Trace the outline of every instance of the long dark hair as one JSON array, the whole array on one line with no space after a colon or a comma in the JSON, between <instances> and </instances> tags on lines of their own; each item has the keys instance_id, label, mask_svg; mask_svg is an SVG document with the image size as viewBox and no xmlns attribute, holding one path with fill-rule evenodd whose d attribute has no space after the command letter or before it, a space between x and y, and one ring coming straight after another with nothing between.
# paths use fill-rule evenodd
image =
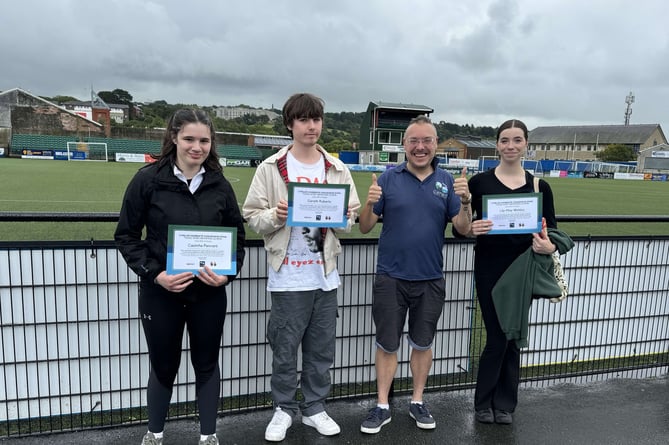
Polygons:
<instances>
[{"instance_id":1,"label":"long dark hair","mask_svg":"<svg viewBox=\"0 0 669 445\"><path fill-rule=\"evenodd\" d=\"M221 167L216 149L215 138L216 136L212 121L208 114L204 111L199 109L180 109L174 113L168 121L161 148L160 154L153 157L161 164L165 164L169 163L173 165L176 161L176 145L173 140L177 138L177 135L184 125L192 123L200 123L206 125L210 129L211 147L209 154L203 164L206 170L221 170Z\"/></svg>"}]
</instances>

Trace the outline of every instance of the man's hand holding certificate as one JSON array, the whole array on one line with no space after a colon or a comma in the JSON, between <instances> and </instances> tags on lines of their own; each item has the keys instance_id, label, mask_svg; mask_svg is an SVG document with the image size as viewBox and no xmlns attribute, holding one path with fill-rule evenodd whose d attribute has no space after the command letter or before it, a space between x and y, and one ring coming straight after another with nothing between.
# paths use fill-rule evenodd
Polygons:
<instances>
[{"instance_id":1,"label":"man's hand holding certificate","mask_svg":"<svg viewBox=\"0 0 669 445\"><path fill-rule=\"evenodd\" d=\"M542 227L542 193L523 193L523 194L483 195L482 219L492 221L493 227L487 234L508 234L531 233L540 232Z\"/></svg>"}]
</instances>

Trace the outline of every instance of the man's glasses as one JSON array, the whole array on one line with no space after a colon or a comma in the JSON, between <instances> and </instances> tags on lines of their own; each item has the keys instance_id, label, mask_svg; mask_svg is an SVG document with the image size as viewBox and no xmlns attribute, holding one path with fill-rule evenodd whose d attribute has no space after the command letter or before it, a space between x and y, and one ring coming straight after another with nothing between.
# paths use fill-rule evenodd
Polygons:
<instances>
[{"instance_id":1,"label":"man's glasses","mask_svg":"<svg viewBox=\"0 0 669 445\"><path fill-rule=\"evenodd\" d=\"M421 143L424 145L430 145L436 141L436 137L415 138L413 137L411 138L406 139L406 143L411 146L415 146Z\"/></svg>"}]
</instances>

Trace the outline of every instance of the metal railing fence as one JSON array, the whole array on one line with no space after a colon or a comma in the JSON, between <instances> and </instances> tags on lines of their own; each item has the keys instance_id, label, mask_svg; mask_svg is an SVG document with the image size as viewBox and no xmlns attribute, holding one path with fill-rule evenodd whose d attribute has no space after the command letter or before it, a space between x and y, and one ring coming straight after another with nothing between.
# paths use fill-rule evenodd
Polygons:
<instances>
[{"instance_id":1,"label":"metal railing fence","mask_svg":"<svg viewBox=\"0 0 669 445\"><path fill-rule=\"evenodd\" d=\"M148 358L137 310L137 277L129 270L111 242L0 242L0 436L19 436L85 428L98 428L146 421L144 390L148 376ZM665 374L669 363L669 236L642 237L577 237L575 248L562 259L571 294L559 305L540 299L531 304L529 347L522 350L523 385L549 385L568 379L588 381L623 375L639 378ZM270 302L266 289L266 256L261 241L250 241L241 276L228 287L228 310L221 347L222 395L220 411L230 413L270 407L269 387L271 352L264 337ZM344 240L338 266L341 276L335 362L332 368L332 399L366 397L375 393L374 330L371 313L372 286L376 264L376 240ZM447 296L434 345L434 359L427 390L471 388L475 380L479 355L486 338L473 291L473 242L447 239L444 245ZM184 337L182 360L170 410L170 418L196 415L194 379L188 358L188 342ZM409 347L403 339L394 387L396 393L410 392Z\"/></svg>"}]
</instances>

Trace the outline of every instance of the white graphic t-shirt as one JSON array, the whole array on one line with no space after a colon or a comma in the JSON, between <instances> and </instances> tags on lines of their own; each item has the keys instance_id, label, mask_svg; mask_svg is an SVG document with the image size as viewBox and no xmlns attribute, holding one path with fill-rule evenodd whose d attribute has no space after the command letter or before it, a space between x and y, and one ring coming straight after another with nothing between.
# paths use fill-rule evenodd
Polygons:
<instances>
[{"instance_id":1,"label":"white graphic t-shirt","mask_svg":"<svg viewBox=\"0 0 669 445\"><path fill-rule=\"evenodd\" d=\"M316 227L292 227L286 256L283 263L278 272L269 267L267 291L301 291L319 289L327 291L335 289L341 284L336 268L326 277L322 256L323 248L323 241L321 237L321 229ZM298 161L289 150L287 157L287 166L289 181L294 182L323 183L325 179L325 168L323 156L316 164L305 164Z\"/></svg>"}]
</instances>

